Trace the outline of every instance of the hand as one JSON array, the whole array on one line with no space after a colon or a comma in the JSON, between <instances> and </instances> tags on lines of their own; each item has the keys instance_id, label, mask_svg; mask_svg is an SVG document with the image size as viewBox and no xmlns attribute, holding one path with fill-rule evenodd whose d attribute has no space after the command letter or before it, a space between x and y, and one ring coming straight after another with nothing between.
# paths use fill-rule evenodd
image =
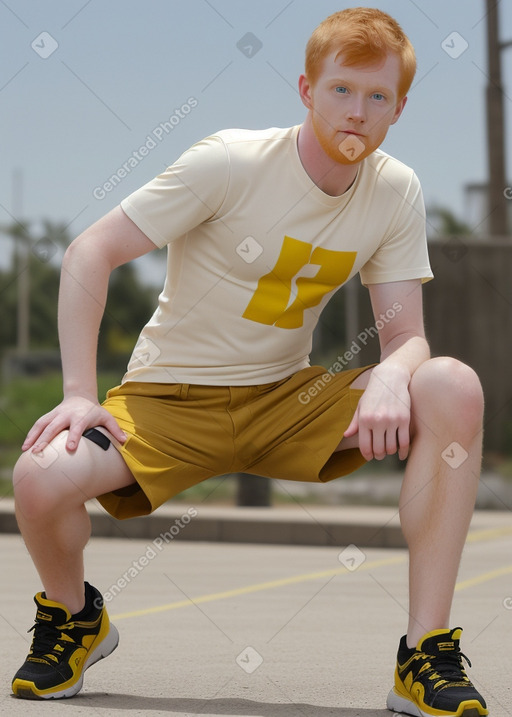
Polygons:
<instances>
[{"instance_id":1,"label":"hand","mask_svg":"<svg viewBox=\"0 0 512 717\"><path fill-rule=\"evenodd\" d=\"M405 372L385 368L383 363L373 371L367 387L360 400L352 421L343 436L348 437L359 434L359 449L365 460L381 460L387 455L398 453L400 460L404 460L408 455L410 444L410 397L408 389L409 377Z\"/></svg>"},{"instance_id":2,"label":"hand","mask_svg":"<svg viewBox=\"0 0 512 717\"><path fill-rule=\"evenodd\" d=\"M122 431L114 417L96 401L82 396L74 396L64 400L53 410L39 418L29 432L22 446L22 450L25 451L31 448L34 453L39 453L62 431L69 429L69 433L66 442L66 448L70 451L76 450L81 436L88 428L101 426L107 429L113 437L121 443L126 442L126 434Z\"/></svg>"}]
</instances>

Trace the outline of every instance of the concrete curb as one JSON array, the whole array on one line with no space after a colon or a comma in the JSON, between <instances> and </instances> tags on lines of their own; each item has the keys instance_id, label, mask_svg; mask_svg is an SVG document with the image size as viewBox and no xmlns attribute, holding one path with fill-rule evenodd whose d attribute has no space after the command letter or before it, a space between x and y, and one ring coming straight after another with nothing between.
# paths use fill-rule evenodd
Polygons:
<instances>
[{"instance_id":1,"label":"concrete curb","mask_svg":"<svg viewBox=\"0 0 512 717\"><path fill-rule=\"evenodd\" d=\"M254 508L195 506L184 504L175 504L163 506L152 515L121 521L114 519L95 502L90 502L88 506L94 537L105 537L171 541L178 540L241 543L322 546L342 546L353 544L362 547L385 548L402 548L406 546L400 527L398 509L394 507L346 506L341 507L307 506L284 508ZM512 533L512 513L505 511L475 511L471 530L490 530L509 527ZM0 501L0 533L18 533L14 512L14 503L10 498Z\"/></svg>"},{"instance_id":2,"label":"concrete curb","mask_svg":"<svg viewBox=\"0 0 512 717\"><path fill-rule=\"evenodd\" d=\"M168 542L175 540L323 546L355 544L362 546L399 548L405 545L399 523L396 509L350 508L337 509L320 507L283 509L275 508L199 507L184 505L163 506L152 515L120 521L113 518L93 502L87 505L91 519L93 536L154 540L160 536ZM0 504L0 533L14 533L19 532L16 524L13 501L4 499Z\"/></svg>"}]
</instances>

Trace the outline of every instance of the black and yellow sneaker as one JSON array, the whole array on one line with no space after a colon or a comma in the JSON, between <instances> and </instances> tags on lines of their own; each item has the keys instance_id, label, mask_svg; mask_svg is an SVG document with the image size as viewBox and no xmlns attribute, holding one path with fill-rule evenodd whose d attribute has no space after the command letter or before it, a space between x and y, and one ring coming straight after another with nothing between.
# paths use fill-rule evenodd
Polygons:
<instances>
[{"instance_id":1,"label":"black and yellow sneaker","mask_svg":"<svg viewBox=\"0 0 512 717\"><path fill-rule=\"evenodd\" d=\"M84 671L99 660L109 655L117 646L119 640L117 629L110 623L100 592L85 582L86 608L73 616L63 604L47 600L44 593L38 593L34 598L37 608L35 625L31 628L34 632L31 648L25 662L15 675L12 685L13 693L18 697L28 699L55 699L73 696L82 688Z\"/></svg>"},{"instance_id":2,"label":"black and yellow sneaker","mask_svg":"<svg viewBox=\"0 0 512 717\"><path fill-rule=\"evenodd\" d=\"M388 695L387 708L393 711L419 717L445 716L456 717L480 717L488 714L485 701L467 677L462 660L463 656L471 667L468 658L460 652L459 645L462 628L456 628L452 630L440 629L427 633L419 642L416 648L408 648L405 636L401 640L398 652L394 687Z\"/></svg>"}]
</instances>

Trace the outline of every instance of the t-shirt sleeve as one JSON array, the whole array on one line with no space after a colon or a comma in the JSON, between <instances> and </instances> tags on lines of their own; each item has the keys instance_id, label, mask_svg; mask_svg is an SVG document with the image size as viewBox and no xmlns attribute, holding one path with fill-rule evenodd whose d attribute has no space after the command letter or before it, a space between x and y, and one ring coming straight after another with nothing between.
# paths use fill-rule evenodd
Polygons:
<instances>
[{"instance_id":1,"label":"t-shirt sleeve","mask_svg":"<svg viewBox=\"0 0 512 717\"><path fill-rule=\"evenodd\" d=\"M429 261L426 234L426 223L424 202L420 182L413 172L410 181L396 215L395 220L376 251L360 270L361 281L365 285L415 279L420 279L424 282L434 278Z\"/></svg>"},{"instance_id":2,"label":"t-shirt sleeve","mask_svg":"<svg viewBox=\"0 0 512 717\"><path fill-rule=\"evenodd\" d=\"M229 163L225 145L219 137L211 136L197 143L183 153L179 159L161 174L121 201L121 206L124 212L155 245L160 248L182 236L200 224L214 217L222 204L227 188L229 176Z\"/></svg>"}]
</instances>

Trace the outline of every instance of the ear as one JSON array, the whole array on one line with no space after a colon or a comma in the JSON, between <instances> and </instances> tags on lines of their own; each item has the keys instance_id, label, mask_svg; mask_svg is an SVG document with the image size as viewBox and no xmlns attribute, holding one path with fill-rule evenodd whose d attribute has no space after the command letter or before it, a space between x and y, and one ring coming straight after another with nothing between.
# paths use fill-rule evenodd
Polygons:
<instances>
[{"instance_id":1,"label":"ear","mask_svg":"<svg viewBox=\"0 0 512 717\"><path fill-rule=\"evenodd\" d=\"M302 102L309 111L313 108L312 97L312 88L306 76L302 74L299 78L298 87L299 85L299 92Z\"/></svg>"},{"instance_id":2,"label":"ear","mask_svg":"<svg viewBox=\"0 0 512 717\"><path fill-rule=\"evenodd\" d=\"M404 108L407 102L407 96L405 96L396 106L394 113L393 118L390 124L395 124L398 120L401 115Z\"/></svg>"}]
</instances>

